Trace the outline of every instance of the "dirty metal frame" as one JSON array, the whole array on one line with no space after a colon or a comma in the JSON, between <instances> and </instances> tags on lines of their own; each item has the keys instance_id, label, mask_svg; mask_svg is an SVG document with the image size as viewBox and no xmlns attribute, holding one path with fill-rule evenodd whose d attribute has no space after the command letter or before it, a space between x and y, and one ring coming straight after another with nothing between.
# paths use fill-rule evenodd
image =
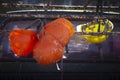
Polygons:
<instances>
[{"instance_id":1,"label":"dirty metal frame","mask_svg":"<svg viewBox=\"0 0 120 80\"><path fill-rule=\"evenodd\" d=\"M68 62L66 63L72 62L77 63L81 62L84 63L102 63L100 62L105 63L120 63L120 61L112 60L113 61L109 60L101 60L103 59L99 60L88 60L90 61L86 60L88 61L82 60L76 60L72 61L72 60L63 59L63 62ZM82 35L100 35L98 36L103 35L107 35L116 36L120 36L120 32L75 32L75 34ZM5 62L37 62L33 59L31 58L7 58L3 57L5 58L0 58L0 61ZM12 18L11 16L9 15L13 15L15 14L6 14L8 15L4 17L10 16L7 18L6 20L5 18L5 22L4 20L2 24L1 22L2 26L6 26L4 25L7 23L7 19L9 23L9 19L11 19L11 17L13 20L15 19L13 19L14 17L16 20L16 16L15 16ZM0 32L0 34L7 34L5 33L9 34L10 31L9 30L1 29ZM67 44L65 48L66 50L66 54L70 53L69 52L69 49ZM29 17L25 17L25 19L28 19L32 17L27 16ZM18 16L20 17L17 17L18 19L22 16ZM33 17L33 19L37 19L35 18ZM41 18L44 19L44 18L45 17Z\"/></svg>"},{"instance_id":2,"label":"dirty metal frame","mask_svg":"<svg viewBox=\"0 0 120 80\"><path fill-rule=\"evenodd\" d=\"M68 63L72 62L77 63L81 63L79 62L84 63L102 63L100 62L105 63L119 63L119 61L114 60L116 61L112 60L114 61L100 60L91 60L87 61L83 60L76 60L72 61L72 60L63 59L63 62ZM0 57L0 61L3 62L37 62L32 58L12 58L2 57L1 59ZM91 33L85 32L75 32L75 34L82 35L109 35L116 36L120 35L120 32L96 32L98 33L91 32L93 33L89 32ZM0 30L0 34L7 34L5 33L9 34L10 31L8 30ZM68 45L66 45L65 49L66 47L66 54L70 53L69 52ZM4 23L7 21L5 19ZM5 25L6 24L4 24L4 25Z\"/></svg>"},{"instance_id":3,"label":"dirty metal frame","mask_svg":"<svg viewBox=\"0 0 120 80\"><path fill-rule=\"evenodd\" d=\"M89 16L89 17L85 15L79 16L81 15L70 15L72 16L68 15L70 16L62 15L49 15L41 14L43 15L39 14L35 15L37 14L18 14L12 13L14 14L8 14L0 13L0 16L3 17L7 17L11 18L13 17L13 18L17 17L20 18L18 17L31 18L54 18L52 19L62 17L69 19L88 19L92 20L93 18L93 16ZM86 60L88 61L84 60L70 60L64 59L63 62L72 63L70 62L78 63L82 62L83 63L120 63L120 61L118 60L101 60L103 59L99 60ZM120 32L75 32L75 34L82 35L100 35L98 36L102 35L105 35L118 36L120 35ZM32 58L7 58L3 57L5 58L0 58L0 61L3 62L37 62ZM0 30L0 34L3 34L8 33L8 35L10 31L6 30ZM50 0L48 0L47 7L48 10L50 7ZM69 53L68 45L66 45L65 50L66 48L66 53ZM101 7L98 7L102 5L98 4L97 8L101 8L102 9ZM117 18L119 21L120 14L119 17L114 17ZM113 19L114 19L112 15L111 17ZM96 12L99 12L97 9ZM103 14L102 16L104 17ZM101 14L100 12L99 14ZM110 19L110 16L109 17Z\"/></svg>"}]
</instances>

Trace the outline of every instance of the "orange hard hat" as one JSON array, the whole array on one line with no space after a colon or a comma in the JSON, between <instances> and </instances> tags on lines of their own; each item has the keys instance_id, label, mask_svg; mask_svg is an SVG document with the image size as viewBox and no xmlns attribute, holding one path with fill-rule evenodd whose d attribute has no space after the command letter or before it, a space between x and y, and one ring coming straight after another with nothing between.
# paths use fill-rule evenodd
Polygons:
<instances>
[{"instance_id":1,"label":"orange hard hat","mask_svg":"<svg viewBox=\"0 0 120 80\"><path fill-rule=\"evenodd\" d=\"M35 44L38 40L35 32L28 30L21 29L17 30L12 30L9 35L9 38L10 46L13 52L18 56L28 56L33 50L33 48Z\"/></svg>"},{"instance_id":2,"label":"orange hard hat","mask_svg":"<svg viewBox=\"0 0 120 80\"><path fill-rule=\"evenodd\" d=\"M39 64L46 65L52 64L59 61L59 59L60 61L64 52L64 50L62 46L52 35L45 33L44 35L40 37L38 42L37 42L35 47L34 48L33 53L33 57Z\"/></svg>"},{"instance_id":3,"label":"orange hard hat","mask_svg":"<svg viewBox=\"0 0 120 80\"><path fill-rule=\"evenodd\" d=\"M70 38L73 34L74 32L74 28L72 23L66 19L64 18L60 18L55 20L51 22L49 22L49 23L45 25L45 32L49 33L50 34L58 40L62 45L63 46L65 46L68 42Z\"/></svg>"}]
</instances>

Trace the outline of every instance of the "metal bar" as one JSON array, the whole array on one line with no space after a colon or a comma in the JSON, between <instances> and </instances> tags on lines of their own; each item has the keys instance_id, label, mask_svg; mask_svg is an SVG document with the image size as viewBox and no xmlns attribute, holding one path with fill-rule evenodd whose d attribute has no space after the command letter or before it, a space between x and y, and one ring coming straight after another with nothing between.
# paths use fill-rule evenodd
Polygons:
<instances>
[{"instance_id":1,"label":"metal bar","mask_svg":"<svg viewBox=\"0 0 120 80\"><path fill-rule=\"evenodd\" d=\"M51 8L50 7L50 4L51 0L47 0L47 9Z\"/></svg>"},{"instance_id":2,"label":"metal bar","mask_svg":"<svg viewBox=\"0 0 120 80\"><path fill-rule=\"evenodd\" d=\"M63 63L111 63L115 64L116 63L120 63L120 60L114 60L116 59L112 60L100 60L102 59L94 60L73 60L67 59L63 59ZM0 62L37 62L32 58L0 58ZM62 61L57 62L60 63Z\"/></svg>"},{"instance_id":3,"label":"metal bar","mask_svg":"<svg viewBox=\"0 0 120 80\"><path fill-rule=\"evenodd\" d=\"M115 36L119 36L120 34L120 32L75 32L75 34L82 35L92 35L96 36L101 35L108 35Z\"/></svg>"},{"instance_id":4,"label":"metal bar","mask_svg":"<svg viewBox=\"0 0 120 80\"><path fill-rule=\"evenodd\" d=\"M42 25L42 20L41 19L37 19L35 20L26 27L23 29L28 29L32 27L36 27L40 25L41 23Z\"/></svg>"},{"instance_id":5,"label":"metal bar","mask_svg":"<svg viewBox=\"0 0 120 80\"><path fill-rule=\"evenodd\" d=\"M91 35L96 36L107 35L116 36L120 36L120 32L75 32L75 34L82 35ZM8 33L12 30L0 30L0 34L7 33Z\"/></svg>"},{"instance_id":6,"label":"metal bar","mask_svg":"<svg viewBox=\"0 0 120 80\"><path fill-rule=\"evenodd\" d=\"M9 17L9 18L49 18L49 19L52 19L52 18L59 18L60 17L68 18L68 19L83 19L83 20L93 20L94 19L94 17L98 17L95 15L96 13L94 13L92 14L90 13L90 15L84 14L84 13L81 13L81 14L72 14L72 12L68 14L60 14L56 12L57 14L52 14L52 12L50 14L46 14L46 13L33 14L32 12L29 14L27 12L26 13L12 13L12 14L4 14L4 13L0 13L0 15L1 17ZM115 21L118 21L119 22L120 18L119 18L119 15L109 15L109 17L108 18L111 20L111 19L117 19ZM106 15L104 15L102 17L106 17ZM76 12L77 13L77 12ZM114 20L113 21L114 21Z\"/></svg>"},{"instance_id":7,"label":"metal bar","mask_svg":"<svg viewBox=\"0 0 120 80\"><path fill-rule=\"evenodd\" d=\"M16 7L20 8L18 7L25 8L29 8L34 7L41 8L46 7L49 5L49 7L52 8L65 9L65 8L69 9L67 8L75 10L73 9L84 9L86 6L86 9L93 9L91 10L96 9L96 6L89 6L87 5L93 1L94 0L90 0L87 2L88 3L82 6L80 6L76 5L78 6L73 5L69 6L61 5L52 5L54 4L50 5L49 4L49 2L47 2L47 5L31 4L18 4L20 5L14 4L15 5L10 7L12 8ZM119 8L119 6L113 6L110 8L114 9L114 10ZM2 4L1 7L5 7L4 6L8 8L10 5L6 5ZM103 6L103 9L106 9L110 6Z\"/></svg>"},{"instance_id":8,"label":"metal bar","mask_svg":"<svg viewBox=\"0 0 120 80\"><path fill-rule=\"evenodd\" d=\"M0 58L0 62L37 62L32 58L8 58L2 57L4 58Z\"/></svg>"},{"instance_id":9,"label":"metal bar","mask_svg":"<svg viewBox=\"0 0 120 80\"><path fill-rule=\"evenodd\" d=\"M65 47L66 52L68 55L69 52L68 43Z\"/></svg>"}]
</instances>

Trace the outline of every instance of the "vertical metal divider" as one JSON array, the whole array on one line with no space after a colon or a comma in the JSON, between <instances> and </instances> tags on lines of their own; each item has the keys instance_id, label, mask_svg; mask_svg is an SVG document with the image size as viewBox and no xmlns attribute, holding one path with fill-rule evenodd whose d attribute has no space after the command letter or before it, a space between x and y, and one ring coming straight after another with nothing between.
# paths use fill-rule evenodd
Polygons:
<instances>
[{"instance_id":1,"label":"vertical metal divider","mask_svg":"<svg viewBox=\"0 0 120 80\"><path fill-rule=\"evenodd\" d=\"M64 73L63 68L63 57L61 60L61 65L60 63L61 69L61 80L63 80Z\"/></svg>"},{"instance_id":2,"label":"vertical metal divider","mask_svg":"<svg viewBox=\"0 0 120 80\"><path fill-rule=\"evenodd\" d=\"M24 28L27 29L33 27L37 27L36 34L40 32L38 31L41 30L43 28L44 28L43 24L44 24L41 19L38 19L34 20L31 24ZM22 68L22 62L17 61L19 64L19 69L18 76L19 74L19 79L22 80L21 72ZM40 27L39 28L39 26L40 26ZM38 30L38 29L39 29L39 30Z\"/></svg>"},{"instance_id":3,"label":"vertical metal divider","mask_svg":"<svg viewBox=\"0 0 120 80\"><path fill-rule=\"evenodd\" d=\"M103 3L102 5L103 1L101 0L97 0L97 3L96 12L98 16L98 17L97 21L99 25L98 26L98 32L100 32L100 21L99 20L102 15L103 11L102 9ZM98 47L99 54L101 61L104 59L104 55L103 52L104 54L101 43L95 45Z\"/></svg>"},{"instance_id":4,"label":"vertical metal divider","mask_svg":"<svg viewBox=\"0 0 120 80\"><path fill-rule=\"evenodd\" d=\"M19 80L22 80L22 75L21 74L22 70L21 72L22 68L22 62L18 62L19 64L19 71L18 72Z\"/></svg>"},{"instance_id":5,"label":"vertical metal divider","mask_svg":"<svg viewBox=\"0 0 120 80\"><path fill-rule=\"evenodd\" d=\"M69 54L69 50L68 46L69 42L68 43L65 47L66 54Z\"/></svg>"}]
</instances>

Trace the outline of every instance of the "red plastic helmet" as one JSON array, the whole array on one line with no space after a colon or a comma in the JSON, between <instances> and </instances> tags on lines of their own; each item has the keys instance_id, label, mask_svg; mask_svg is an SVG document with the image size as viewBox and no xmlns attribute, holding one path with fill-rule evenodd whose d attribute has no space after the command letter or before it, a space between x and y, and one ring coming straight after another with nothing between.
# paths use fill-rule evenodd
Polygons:
<instances>
[{"instance_id":1,"label":"red plastic helmet","mask_svg":"<svg viewBox=\"0 0 120 80\"><path fill-rule=\"evenodd\" d=\"M37 42L35 47L33 51L33 57L39 64L46 65L52 64L59 61L59 59L60 61L64 52L62 45L51 35L46 33L45 34L41 36L38 42Z\"/></svg>"},{"instance_id":2,"label":"red plastic helmet","mask_svg":"<svg viewBox=\"0 0 120 80\"><path fill-rule=\"evenodd\" d=\"M29 30L25 30L21 29L19 30L14 30L10 32L9 37L10 46L13 52L18 56L24 56L24 57L29 55L33 50L33 48L35 44L38 40L35 32Z\"/></svg>"},{"instance_id":3,"label":"red plastic helmet","mask_svg":"<svg viewBox=\"0 0 120 80\"><path fill-rule=\"evenodd\" d=\"M66 19L64 18L60 18L55 20L51 22L49 22L49 23L45 25L45 32L49 33L50 34L58 40L62 45L63 46L65 46L68 42L70 38L74 33L74 28L72 23Z\"/></svg>"}]
</instances>

